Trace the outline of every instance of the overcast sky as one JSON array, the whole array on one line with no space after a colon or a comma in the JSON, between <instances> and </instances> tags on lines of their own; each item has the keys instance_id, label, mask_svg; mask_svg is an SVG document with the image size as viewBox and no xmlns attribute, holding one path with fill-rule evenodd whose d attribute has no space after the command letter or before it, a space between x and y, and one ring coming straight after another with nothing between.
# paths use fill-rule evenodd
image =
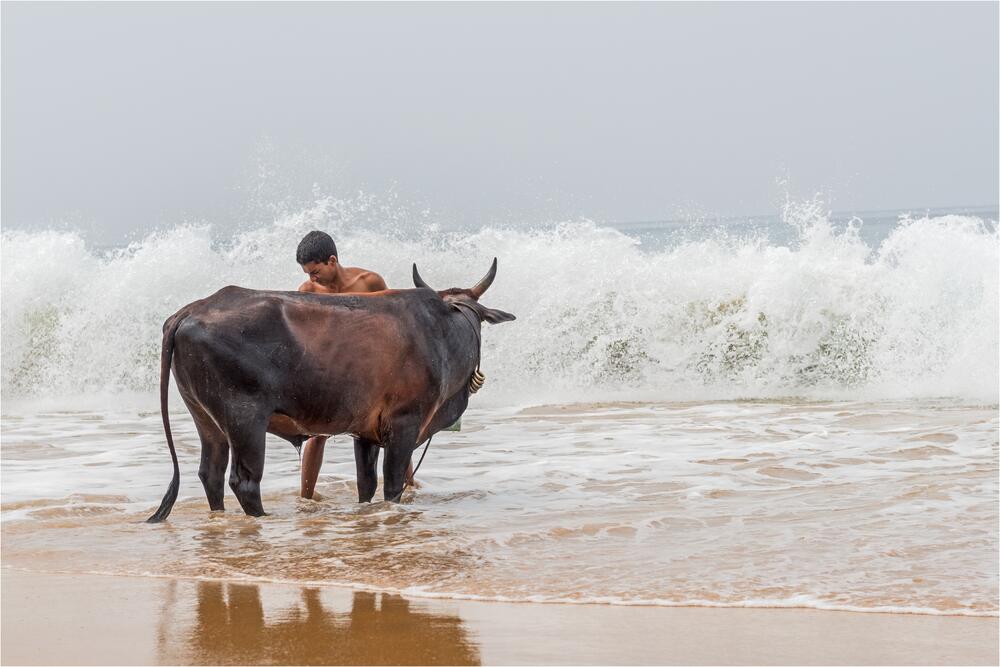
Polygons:
<instances>
[{"instance_id":1,"label":"overcast sky","mask_svg":"<svg viewBox=\"0 0 1000 667\"><path fill-rule=\"evenodd\" d=\"M300 197L312 192L393 191L409 206L430 208L448 224L519 223L583 216L612 221L660 220L694 213L726 215L774 212L786 178L794 195L827 192L838 210L997 204L998 196L998 3L782 4L386 4L2 3L2 215L4 228L79 222L108 236L183 220L229 220L247 213L250 199Z\"/></svg>"}]
</instances>

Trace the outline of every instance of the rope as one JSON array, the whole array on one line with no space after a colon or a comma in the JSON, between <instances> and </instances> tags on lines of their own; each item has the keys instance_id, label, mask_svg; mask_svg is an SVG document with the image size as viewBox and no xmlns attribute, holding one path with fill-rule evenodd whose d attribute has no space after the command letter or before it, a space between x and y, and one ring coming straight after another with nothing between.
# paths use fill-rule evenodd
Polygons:
<instances>
[{"instance_id":1,"label":"rope","mask_svg":"<svg viewBox=\"0 0 1000 667\"><path fill-rule=\"evenodd\" d=\"M476 394L485 382L485 375L481 373L481 350L482 346L480 330L475 319L467 314L466 310L459 309L459 311L470 323L476 336L479 352L477 359L477 366L469 382L468 388L471 394ZM459 306L473 312L475 318L478 318L478 313L470 306L461 302L452 302L452 306Z\"/></svg>"},{"instance_id":2,"label":"rope","mask_svg":"<svg viewBox=\"0 0 1000 667\"><path fill-rule=\"evenodd\" d=\"M424 450L419 460L417 465L414 469L411 479L414 479L417 472L424 459L430 444L433 436L430 436L427 442L424 447Z\"/></svg>"}]
</instances>

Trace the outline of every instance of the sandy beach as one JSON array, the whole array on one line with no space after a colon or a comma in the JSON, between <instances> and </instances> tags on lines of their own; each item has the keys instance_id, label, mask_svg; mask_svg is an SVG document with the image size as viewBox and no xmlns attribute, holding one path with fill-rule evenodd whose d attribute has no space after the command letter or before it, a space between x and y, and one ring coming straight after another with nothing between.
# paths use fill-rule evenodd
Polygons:
<instances>
[{"instance_id":1,"label":"sandy beach","mask_svg":"<svg viewBox=\"0 0 1000 667\"><path fill-rule=\"evenodd\" d=\"M458 664L811 664L946 664L989 665L998 663L998 626L995 618L860 613L791 609L670 608L485 602L418 599L339 588L155 578L37 574L5 568L2 573L2 664Z\"/></svg>"}]
</instances>

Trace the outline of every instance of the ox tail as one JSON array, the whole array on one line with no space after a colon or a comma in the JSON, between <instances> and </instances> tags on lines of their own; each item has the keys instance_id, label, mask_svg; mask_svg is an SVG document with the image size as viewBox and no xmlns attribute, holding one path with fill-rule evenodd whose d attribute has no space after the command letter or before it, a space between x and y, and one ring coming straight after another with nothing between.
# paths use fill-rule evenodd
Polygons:
<instances>
[{"instance_id":1,"label":"ox tail","mask_svg":"<svg viewBox=\"0 0 1000 667\"><path fill-rule=\"evenodd\" d=\"M147 523L160 523L168 517L177 498L179 490L179 466L170 426L168 408L168 392L174 343L174 336L179 325L184 318L178 316L173 322L169 322L164 333L161 352L160 387L160 407L164 430L173 465L173 476L167 491L157 511L147 519Z\"/></svg>"}]
</instances>

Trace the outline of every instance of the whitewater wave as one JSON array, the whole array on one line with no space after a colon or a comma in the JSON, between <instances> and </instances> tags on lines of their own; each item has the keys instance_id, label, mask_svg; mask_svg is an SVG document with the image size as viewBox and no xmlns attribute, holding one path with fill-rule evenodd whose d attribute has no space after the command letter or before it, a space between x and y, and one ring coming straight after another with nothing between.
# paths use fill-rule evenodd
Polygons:
<instances>
[{"instance_id":1,"label":"whitewater wave","mask_svg":"<svg viewBox=\"0 0 1000 667\"><path fill-rule=\"evenodd\" d=\"M181 226L156 232L124 248L95 250L77 233L57 231L10 231L2 235L2 387L5 398L71 397L155 392L162 322L180 307L230 284L263 289L294 289L305 278L293 258L302 234L317 227L335 235L343 262L380 270L391 287L410 287L410 265L416 260L426 281L438 288L473 285L498 255L499 275L483 303L515 313L518 321L485 329L483 360L488 386L477 398L482 405L552 401L745 399L750 398L949 398L992 404L998 401L998 240L996 223L971 216L904 218L876 248L862 241L857 223L840 228L814 207L786 210L785 222L794 230L794 242L776 246L760 235L731 236L724 232L651 250L629 234L584 220L537 229L489 228L448 233L425 225L416 232L356 225L340 200L325 198L303 211L219 241L208 226Z\"/></svg>"}]
</instances>

